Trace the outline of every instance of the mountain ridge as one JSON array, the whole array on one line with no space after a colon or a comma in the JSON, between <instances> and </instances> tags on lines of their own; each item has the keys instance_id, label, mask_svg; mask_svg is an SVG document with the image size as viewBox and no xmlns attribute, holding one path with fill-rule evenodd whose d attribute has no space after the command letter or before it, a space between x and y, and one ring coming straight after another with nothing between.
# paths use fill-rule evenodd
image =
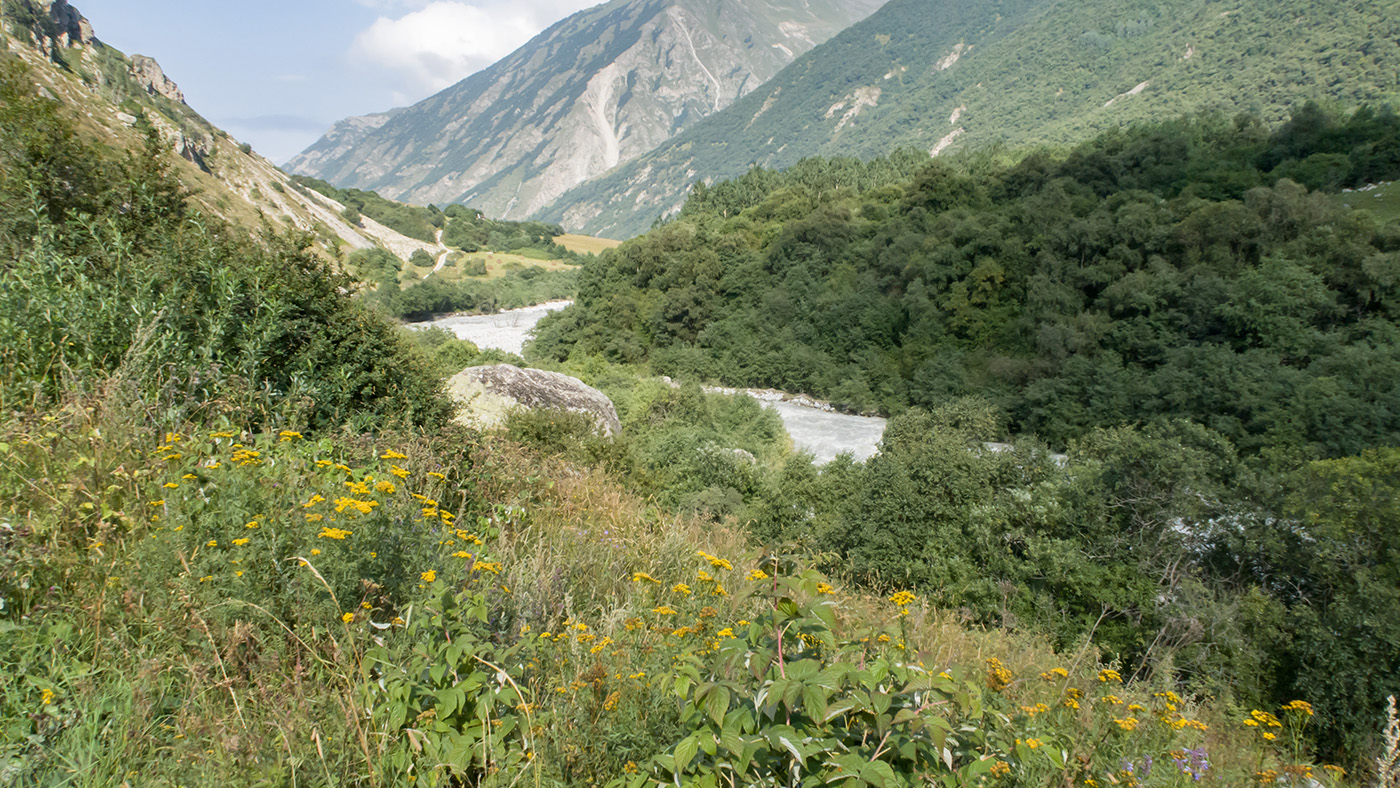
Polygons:
<instances>
[{"instance_id":1,"label":"mountain ridge","mask_svg":"<svg viewBox=\"0 0 1400 788\"><path fill-rule=\"evenodd\" d=\"M776 74L791 59L878 7L884 0L816 1L771 0L743 4L730 0L615 0L557 22L508 57L370 128L353 133L338 127L287 164L290 173L317 177L342 186L373 190L392 199L422 203L467 202L500 219L525 218L570 188L652 148L695 121L722 108Z\"/></svg>"},{"instance_id":2,"label":"mountain ridge","mask_svg":"<svg viewBox=\"0 0 1400 788\"><path fill-rule=\"evenodd\" d=\"M342 249L385 248L405 261L417 249L435 252L438 246L410 238L366 217L353 224L342 216L345 206L328 197L295 185L285 173L213 124L188 105L178 83L162 69L155 57L137 54L127 55L101 41L88 20L65 0L16 0L5 3L3 50L27 63L37 91L69 109L82 133L117 151L139 149L148 130L153 131L171 156L178 178L194 192L194 200L204 211L256 232L268 221L315 235L315 245L329 257L338 257Z\"/></svg>"},{"instance_id":3,"label":"mountain ridge","mask_svg":"<svg viewBox=\"0 0 1400 788\"><path fill-rule=\"evenodd\" d=\"M1128 123L1193 112L1254 113L1270 123L1282 122L1292 105L1313 99L1356 104L1400 101L1400 2L1261 3L1096 1L1078 4L1038 0L971 5L951 0L895 0L800 58L766 85L644 155L570 191L537 215L592 234L628 237L645 230L656 217L676 212L693 183L738 176L752 166L786 168L807 155L874 157L901 147L918 148L935 155L987 146L1065 145Z\"/></svg>"}]
</instances>

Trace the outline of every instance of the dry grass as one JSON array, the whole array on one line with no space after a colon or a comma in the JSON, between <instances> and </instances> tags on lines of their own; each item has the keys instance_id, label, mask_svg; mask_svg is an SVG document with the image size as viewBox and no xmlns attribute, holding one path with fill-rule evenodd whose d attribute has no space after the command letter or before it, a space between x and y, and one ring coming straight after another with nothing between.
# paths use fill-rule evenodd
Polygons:
<instances>
[{"instance_id":1,"label":"dry grass","mask_svg":"<svg viewBox=\"0 0 1400 788\"><path fill-rule=\"evenodd\" d=\"M555 243L576 254L598 254L605 250L615 248L621 245L622 241L575 234L566 234L553 238Z\"/></svg>"}]
</instances>

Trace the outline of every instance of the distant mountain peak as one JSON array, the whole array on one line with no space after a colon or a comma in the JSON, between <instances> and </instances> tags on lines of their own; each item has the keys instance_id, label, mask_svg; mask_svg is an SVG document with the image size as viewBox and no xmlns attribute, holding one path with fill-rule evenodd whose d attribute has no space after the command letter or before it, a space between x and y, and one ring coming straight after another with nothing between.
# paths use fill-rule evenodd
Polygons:
<instances>
[{"instance_id":1,"label":"distant mountain peak","mask_svg":"<svg viewBox=\"0 0 1400 788\"><path fill-rule=\"evenodd\" d=\"M467 202L498 218L522 218L537 211L569 189L643 153L758 87L794 58L877 9L885 0L615 0L560 21L496 64L415 105L368 122L340 121L326 136L287 164L290 171L412 202Z\"/></svg>"}]
</instances>

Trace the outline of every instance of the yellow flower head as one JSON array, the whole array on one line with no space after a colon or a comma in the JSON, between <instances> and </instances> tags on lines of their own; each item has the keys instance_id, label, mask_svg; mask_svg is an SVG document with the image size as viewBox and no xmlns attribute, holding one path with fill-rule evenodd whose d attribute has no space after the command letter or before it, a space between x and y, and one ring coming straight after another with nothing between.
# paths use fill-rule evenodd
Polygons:
<instances>
[{"instance_id":1,"label":"yellow flower head","mask_svg":"<svg viewBox=\"0 0 1400 788\"><path fill-rule=\"evenodd\" d=\"M407 455L398 452L391 449L386 451L379 457L382 459L406 459Z\"/></svg>"},{"instance_id":2,"label":"yellow flower head","mask_svg":"<svg viewBox=\"0 0 1400 788\"><path fill-rule=\"evenodd\" d=\"M1013 679L1013 674L997 657L986 659L987 671L986 681L989 688L994 691L1000 691L1008 687Z\"/></svg>"},{"instance_id":3,"label":"yellow flower head","mask_svg":"<svg viewBox=\"0 0 1400 788\"><path fill-rule=\"evenodd\" d=\"M704 551L697 551L697 555L707 561L713 568L725 570L732 570L732 565L728 560L709 554Z\"/></svg>"},{"instance_id":4,"label":"yellow flower head","mask_svg":"<svg viewBox=\"0 0 1400 788\"><path fill-rule=\"evenodd\" d=\"M353 621L354 615L352 612L345 612L341 617L342 622L347 624Z\"/></svg>"},{"instance_id":5,"label":"yellow flower head","mask_svg":"<svg viewBox=\"0 0 1400 788\"><path fill-rule=\"evenodd\" d=\"M752 569L747 576L747 579L755 581L760 581L768 579L769 575L761 569Z\"/></svg>"},{"instance_id":6,"label":"yellow flower head","mask_svg":"<svg viewBox=\"0 0 1400 788\"><path fill-rule=\"evenodd\" d=\"M672 588L673 592L685 595L691 594L691 589L686 583L677 583Z\"/></svg>"},{"instance_id":7,"label":"yellow flower head","mask_svg":"<svg viewBox=\"0 0 1400 788\"><path fill-rule=\"evenodd\" d=\"M334 527L324 526L317 538L328 538L336 540L343 540L352 535L351 531Z\"/></svg>"},{"instance_id":8,"label":"yellow flower head","mask_svg":"<svg viewBox=\"0 0 1400 788\"><path fill-rule=\"evenodd\" d=\"M897 607L904 608L916 601L917 597L910 591L905 590L894 593L888 600Z\"/></svg>"},{"instance_id":9,"label":"yellow flower head","mask_svg":"<svg viewBox=\"0 0 1400 788\"><path fill-rule=\"evenodd\" d=\"M430 583L435 581L436 577L435 570L427 570L427 571L420 573L420 577L423 582Z\"/></svg>"},{"instance_id":10,"label":"yellow flower head","mask_svg":"<svg viewBox=\"0 0 1400 788\"><path fill-rule=\"evenodd\" d=\"M834 587L824 582L818 582L816 589L817 593L827 595L834 594Z\"/></svg>"},{"instance_id":11,"label":"yellow flower head","mask_svg":"<svg viewBox=\"0 0 1400 788\"><path fill-rule=\"evenodd\" d=\"M409 471L396 465L391 465L390 470L391 474L402 479L409 477Z\"/></svg>"},{"instance_id":12,"label":"yellow flower head","mask_svg":"<svg viewBox=\"0 0 1400 788\"><path fill-rule=\"evenodd\" d=\"M652 612L661 615L673 615L677 612L672 608L666 605L664 605L653 608Z\"/></svg>"},{"instance_id":13,"label":"yellow flower head","mask_svg":"<svg viewBox=\"0 0 1400 788\"><path fill-rule=\"evenodd\" d=\"M1098 681L1106 683L1122 683L1121 675L1115 670L1109 669L1102 669L1098 675Z\"/></svg>"},{"instance_id":14,"label":"yellow flower head","mask_svg":"<svg viewBox=\"0 0 1400 788\"><path fill-rule=\"evenodd\" d=\"M279 432L279 442L289 442L303 437L301 433L294 431L284 430Z\"/></svg>"},{"instance_id":15,"label":"yellow flower head","mask_svg":"<svg viewBox=\"0 0 1400 788\"><path fill-rule=\"evenodd\" d=\"M635 572L632 577L632 582L650 582L656 584L660 584L660 582L646 572Z\"/></svg>"}]
</instances>

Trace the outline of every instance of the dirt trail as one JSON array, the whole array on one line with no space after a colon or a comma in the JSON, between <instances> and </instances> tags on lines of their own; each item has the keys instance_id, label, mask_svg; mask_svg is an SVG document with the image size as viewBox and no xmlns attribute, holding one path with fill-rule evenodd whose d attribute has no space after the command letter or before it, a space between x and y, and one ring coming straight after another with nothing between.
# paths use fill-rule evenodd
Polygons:
<instances>
[{"instance_id":1,"label":"dirt trail","mask_svg":"<svg viewBox=\"0 0 1400 788\"><path fill-rule=\"evenodd\" d=\"M443 268L451 250L442 243L443 231L439 229L436 233L436 242L441 250L436 261L435 267L424 278L436 273Z\"/></svg>"}]
</instances>

